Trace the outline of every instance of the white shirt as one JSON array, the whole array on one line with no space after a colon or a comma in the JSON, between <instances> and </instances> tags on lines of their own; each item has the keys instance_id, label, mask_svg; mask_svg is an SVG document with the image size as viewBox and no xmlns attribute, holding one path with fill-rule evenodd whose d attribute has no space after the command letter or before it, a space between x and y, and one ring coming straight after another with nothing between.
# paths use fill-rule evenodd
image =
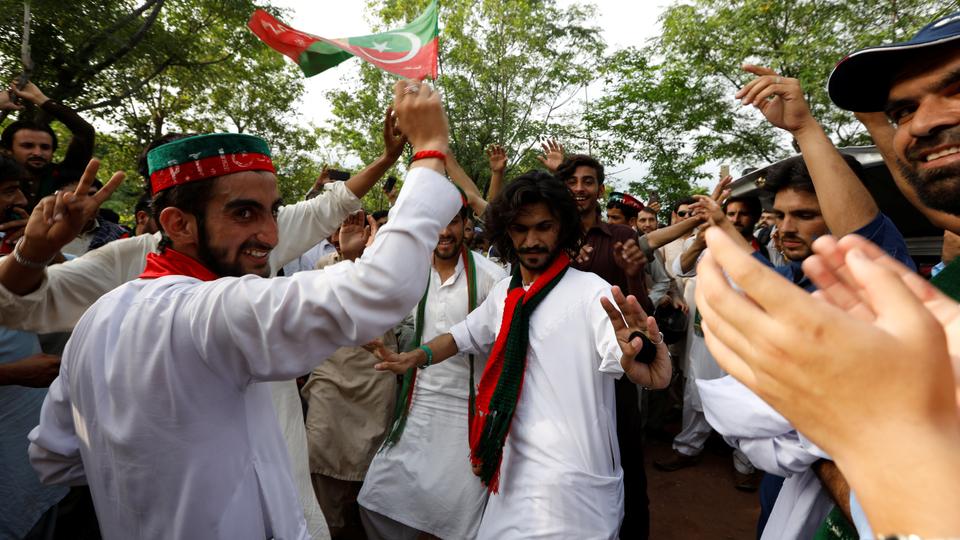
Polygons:
<instances>
[{"instance_id":1,"label":"white shirt","mask_svg":"<svg viewBox=\"0 0 960 540\"><path fill-rule=\"evenodd\" d=\"M184 275L129 282L101 298L80 320L64 354L60 374L51 387L43 407L40 424L31 434L30 458L42 481L50 483L89 483L104 538L266 538L301 539L309 537L268 387L255 381L287 380L309 371L338 348L365 343L391 327L416 303L425 284L428 262L439 232L461 206L459 195L441 174L422 168L411 169L389 222L357 263L345 262L325 270L272 279L249 276L202 282Z\"/></svg>"},{"instance_id":2,"label":"white shirt","mask_svg":"<svg viewBox=\"0 0 960 540\"><path fill-rule=\"evenodd\" d=\"M392 447L384 448L374 457L357 500L362 506L408 526L441 538L473 538L476 534L486 497L486 489L473 473L469 460L468 420L469 374L468 354L460 354L418 372L406 425L400 440ZM451 326L464 320L468 313L468 282L462 260L460 256L454 273L443 282L435 268L431 268L424 315L423 343L448 332ZM474 252L478 305L484 301L492 287L506 275L503 268ZM487 358L479 354L476 358L475 382L478 382Z\"/></svg>"},{"instance_id":3,"label":"white shirt","mask_svg":"<svg viewBox=\"0 0 960 540\"><path fill-rule=\"evenodd\" d=\"M697 384L706 419L730 445L743 451L758 469L786 478L762 534L763 540L812 538L815 533L835 504L811 468L812 464L822 458L829 458L822 451L799 434L786 419L746 387L729 375L715 380L698 380Z\"/></svg>"},{"instance_id":4,"label":"white shirt","mask_svg":"<svg viewBox=\"0 0 960 540\"><path fill-rule=\"evenodd\" d=\"M529 349L521 394L506 442L500 472L500 492L489 497L477 537L499 539L526 538L612 539L617 536L623 514L623 484L616 430L614 379L622 376L621 352L612 326L599 300L610 295L611 286L600 277L570 268L531 316L529 323ZM495 286L484 303L451 331L461 353L487 354L494 343L501 325L509 281L504 279Z\"/></svg>"},{"instance_id":5,"label":"white shirt","mask_svg":"<svg viewBox=\"0 0 960 540\"><path fill-rule=\"evenodd\" d=\"M153 234L114 241L71 261L51 266L44 270L45 277L37 290L25 296L14 295L0 284L0 325L40 333L70 331L86 310L103 295L126 282L136 279L144 270L147 254L156 252L161 235ZM331 234L348 215L360 209L362 203L341 181L336 183L317 198L281 207L278 214L279 243L270 253L271 268L273 272ZM312 537L316 539L329 538L329 533L310 481L306 442L297 389L293 381L270 383L278 418L285 433L295 479Z\"/></svg>"}]
</instances>

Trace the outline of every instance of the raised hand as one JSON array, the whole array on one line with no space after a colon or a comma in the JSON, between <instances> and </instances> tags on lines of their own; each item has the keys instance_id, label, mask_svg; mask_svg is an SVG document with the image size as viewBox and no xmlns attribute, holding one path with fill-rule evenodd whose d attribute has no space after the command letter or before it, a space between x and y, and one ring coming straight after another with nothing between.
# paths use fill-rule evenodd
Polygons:
<instances>
[{"instance_id":1,"label":"raised hand","mask_svg":"<svg viewBox=\"0 0 960 540\"><path fill-rule=\"evenodd\" d=\"M624 270L625 274L631 277L636 277L642 272L644 265L647 261L646 257L635 239L631 239L624 242L616 242L613 247L613 255L615 264Z\"/></svg>"},{"instance_id":2,"label":"raised hand","mask_svg":"<svg viewBox=\"0 0 960 540\"><path fill-rule=\"evenodd\" d=\"M15 95L11 89L7 91L0 91L0 110L14 111L15 110L22 110L24 107L15 101L14 97Z\"/></svg>"},{"instance_id":3,"label":"raised hand","mask_svg":"<svg viewBox=\"0 0 960 540\"><path fill-rule=\"evenodd\" d=\"M505 170L508 158L508 157L503 147L499 145L491 145L487 150L487 154L490 168L492 173L498 173L502 174Z\"/></svg>"},{"instance_id":4,"label":"raised hand","mask_svg":"<svg viewBox=\"0 0 960 540\"><path fill-rule=\"evenodd\" d=\"M886 436L872 431L879 419L894 423L907 434L929 421L939 422L957 414L954 380L943 326L897 273L872 260L859 249L850 249L845 258L851 278L865 294L864 309L875 314L873 322L864 320L863 313L855 314L851 303L842 308L804 292L739 249L731 239L717 230L706 232L710 250L698 268L697 305L702 314L707 344L722 367L786 416L803 433L833 456L854 456L863 441L883 441ZM735 290L727 280L728 276L743 292ZM863 396L884 396L883 400Z\"/></svg>"},{"instance_id":5,"label":"raised hand","mask_svg":"<svg viewBox=\"0 0 960 540\"><path fill-rule=\"evenodd\" d=\"M397 118L392 107L388 107L386 111L383 130L384 148L384 155L389 159L394 162L400 157L408 140L399 129L397 122Z\"/></svg>"},{"instance_id":6,"label":"raised hand","mask_svg":"<svg viewBox=\"0 0 960 540\"><path fill-rule=\"evenodd\" d=\"M702 195L693 195L697 202L690 206L692 211L696 212L703 216L712 225L722 225L727 220L726 215L721 204L715 198Z\"/></svg>"},{"instance_id":7,"label":"raised hand","mask_svg":"<svg viewBox=\"0 0 960 540\"><path fill-rule=\"evenodd\" d=\"M339 238L341 253L344 259L350 260L354 260L362 255L367 242L366 233L367 218L364 212L361 210L348 216L341 225L339 233Z\"/></svg>"},{"instance_id":8,"label":"raised hand","mask_svg":"<svg viewBox=\"0 0 960 540\"><path fill-rule=\"evenodd\" d=\"M16 82L11 84L11 91L19 98L27 100L34 104L39 106L46 102L49 98L42 93L37 86L31 82L27 82L25 86L21 89L17 88Z\"/></svg>"},{"instance_id":9,"label":"raised hand","mask_svg":"<svg viewBox=\"0 0 960 540\"><path fill-rule=\"evenodd\" d=\"M433 90L429 83L403 79L395 84L394 110L396 114L396 126L402 134L406 136L415 151L433 150L449 154L449 129L446 115L443 108L439 93Z\"/></svg>"},{"instance_id":10,"label":"raised hand","mask_svg":"<svg viewBox=\"0 0 960 540\"><path fill-rule=\"evenodd\" d=\"M91 158L74 192L58 192L41 200L34 209L25 227L23 240L19 251L24 258L34 261L43 261L48 260L58 253L61 248L79 235L86 223L93 219L100 207L113 193L125 177L125 173L117 171L103 187L93 195L87 195L95 178L101 162Z\"/></svg>"},{"instance_id":11,"label":"raised hand","mask_svg":"<svg viewBox=\"0 0 960 540\"><path fill-rule=\"evenodd\" d=\"M367 226L365 228L365 247L370 247L374 241L379 228L377 221L369 214L366 218L367 222Z\"/></svg>"},{"instance_id":12,"label":"raised hand","mask_svg":"<svg viewBox=\"0 0 960 540\"><path fill-rule=\"evenodd\" d=\"M721 179L715 187L711 195L713 199L722 204L730 194L729 186L733 180L733 176L727 175Z\"/></svg>"},{"instance_id":13,"label":"raised hand","mask_svg":"<svg viewBox=\"0 0 960 540\"><path fill-rule=\"evenodd\" d=\"M622 353L621 365L629 379L635 383L650 388L664 388L669 385L672 372L668 349L661 336L655 318L647 316L634 296L625 297L619 287L613 286L611 293L617 307L607 297L602 297L600 301L613 327ZM631 334L637 331L643 332L654 343L657 350L654 362L648 365L634 360L644 344L640 338L630 339Z\"/></svg>"},{"instance_id":14,"label":"raised hand","mask_svg":"<svg viewBox=\"0 0 960 540\"><path fill-rule=\"evenodd\" d=\"M742 105L752 105L760 110L765 117L772 125L791 132L795 132L812 125L818 125L811 113L803 93L799 80L792 78L780 77L773 69L748 64L743 66L744 70L758 76L737 92L734 96L741 100Z\"/></svg>"},{"instance_id":15,"label":"raised hand","mask_svg":"<svg viewBox=\"0 0 960 540\"><path fill-rule=\"evenodd\" d=\"M555 173L563 162L565 154L564 153L564 147L555 140L551 139L541 144L543 155L537 157L540 161L551 173Z\"/></svg>"}]
</instances>

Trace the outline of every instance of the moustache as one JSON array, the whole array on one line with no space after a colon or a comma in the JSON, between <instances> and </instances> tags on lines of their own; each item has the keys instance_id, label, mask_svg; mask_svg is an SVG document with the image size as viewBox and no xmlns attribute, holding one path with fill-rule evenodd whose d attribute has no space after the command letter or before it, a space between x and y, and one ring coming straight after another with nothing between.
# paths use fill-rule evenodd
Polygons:
<instances>
[{"instance_id":1,"label":"moustache","mask_svg":"<svg viewBox=\"0 0 960 540\"><path fill-rule=\"evenodd\" d=\"M546 247L535 247L531 248L526 248L518 249L517 252L519 254L545 254L549 252Z\"/></svg>"},{"instance_id":2,"label":"moustache","mask_svg":"<svg viewBox=\"0 0 960 540\"><path fill-rule=\"evenodd\" d=\"M253 241L246 241L239 246L239 251L242 251L250 249L269 252L273 250L273 246L261 242Z\"/></svg>"},{"instance_id":3,"label":"moustache","mask_svg":"<svg viewBox=\"0 0 960 540\"><path fill-rule=\"evenodd\" d=\"M918 137L913 145L905 152L905 156L909 161L914 162L925 161L924 154L935 148L942 146L960 146L960 127L952 127L924 137Z\"/></svg>"},{"instance_id":4,"label":"moustache","mask_svg":"<svg viewBox=\"0 0 960 540\"><path fill-rule=\"evenodd\" d=\"M804 240L797 235L792 233L785 234L781 233L780 238L781 242L784 241L793 241L803 243L805 243Z\"/></svg>"}]
</instances>

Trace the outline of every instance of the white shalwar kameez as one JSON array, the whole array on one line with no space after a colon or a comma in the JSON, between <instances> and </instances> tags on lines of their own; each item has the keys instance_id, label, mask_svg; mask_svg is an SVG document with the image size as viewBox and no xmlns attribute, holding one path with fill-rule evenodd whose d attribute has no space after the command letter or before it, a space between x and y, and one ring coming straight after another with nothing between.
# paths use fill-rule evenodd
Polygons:
<instances>
[{"instance_id":1,"label":"white shalwar kameez","mask_svg":"<svg viewBox=\"0 0 960 540\"><path fill-rule=\"evenodd\" d=\"M103 537L109 540L150 538L305 539L310 537L290 470L289 458L271 400L270 387L256 381L289 380L308 371L339 347L365 343L396 324L419 299L437 236L460 207L460 196L443 176L426 168L413 168L387 224L360 260L286 278L266 279L250 276L205 282L181 275L129 282L104 296L81 318L65 351L59 377L52 385L42 410L40 424L31 434L30 461L45 483L90 484Z\"/></svg>"},{"instance_id":2,"label":"white shalwar kameez","mask_svg":"<svg viewBox=\"0 0 960 540\"><path fill-rule=\"evenodd\" d=\"M157 252L161 236L158 232L114 241L69 262L50 266L43 270L44 278L37 290L23 296L15 295L0 284L0 326L40 333L70 331L87 309L103 295L125 283L135 279L143 272L148 254ZM333 233L348 215L361 209L361 201L341 182L332 182L319 197L280 207L277 218L279 241L270 254L271 274L301 256L319 241ZM269 381L278 420L284 433L292 469L311 536L315 540L329 540L330 535L310 481L302 409L296 384L292 381Z\"/></svg>"},{"instance_id":3,"label":"white shalwar kameez","mask_svg":"<svg viewBox=\"0 0 960 540\"><path fill-rule=\"evenodd\" d=\"M614 379L624 375L620 362L621 352L611 323L600 303L600 297L609 297L611 286L594 274L570 269L531 315L529 323L529 344L522 390L504 447L499 493L490 495L481 523L478 538L493 539L545 538L579 540L616 538L623 515L623 478L617 441L614 390ZM484 303L451 331L461 353L487 354L493 345L501 325L510 280L504 280L496 285Z\"/></svg>"},{"instance_id":4,"label":"white shalwar kameez","mask_svg":"<svg viewBox=\"0 0 960 540\"><path fill-rule=\"evenodd\" d=\"M399 441L392 447L384 448L374 457L358 497L361 506L417 530L445 539L475 538L486 499L486 489L473 473L469 460L468 418L470 369L468 355L461 353L418 373L404 431ZM451 326L464 320L468 313L468 281L462 258L458 257L455 273L442 284L437 269L431 268L424 316L423 343L448 332ZM483 302L494 285L506 276L505 269L474 252L478 304ZM486 356L476 356L475 382L479 382L486 360Z\"/></svg>"},{"instance_id":5,"label":"white shalwar kameez","mask_svg":"<svg viewBox=\"0 0 960 540\"><path fill-rule=\"evenodd\" d=\"M729 375L719 379L697 381L707 421L724 437L726 442L746 454L754 466L769 473L786 477L761 536L761 540L802 540L812 538L834 504L811 467L820 458L830 458L821 450L799 434L787 420L745 386Z\"/></svg>"}]
</instances>

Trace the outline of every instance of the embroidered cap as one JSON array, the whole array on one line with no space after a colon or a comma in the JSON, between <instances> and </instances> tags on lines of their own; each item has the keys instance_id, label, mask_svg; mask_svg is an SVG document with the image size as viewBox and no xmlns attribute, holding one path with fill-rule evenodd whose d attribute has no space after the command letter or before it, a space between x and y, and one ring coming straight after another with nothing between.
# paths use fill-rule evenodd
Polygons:
<instances>
[{"instance_id":1,"label":"embroidered cap","mask_svg":"<svg viewBox=\"0 0 960 540\"><path fill-rule=\"evenodd\" d=\"M619 192L611 192L607 203L608 207L612 204L618 204L632 208L638 211L638 212L644 209L644 205L637 199L631 195Z\"/></svg>"},{"instance_id":2,"label":"embroidered cap","mask_svg":"<svg viewBox=\"0 0 960 540\"><path fill-rule=\"evenodd\" d=\"M827 89L831 99L840 108L858 112L878 112L884 110L891 85L902 66L909 64L915 59L929 54L928 48L942 45L960 40L960 10L947 15L927 25L914 35L909 41L868 48L854 52L839 62L828 79Z\"/></svg>"},{"instance_id":3,"label":"embroidered cap","mask_svg":"<svg viewBox=\"0 0 960 540\"><path fill-rule=\"evenodd\" d=\"M147 156L148 167L153 194L178 185L238 172L249 171L264 171L275 172L268 145L262 138L246 134L219 133L201 135L179 139L157 147L149 152Z\"/></svg>"}]
</instances>

